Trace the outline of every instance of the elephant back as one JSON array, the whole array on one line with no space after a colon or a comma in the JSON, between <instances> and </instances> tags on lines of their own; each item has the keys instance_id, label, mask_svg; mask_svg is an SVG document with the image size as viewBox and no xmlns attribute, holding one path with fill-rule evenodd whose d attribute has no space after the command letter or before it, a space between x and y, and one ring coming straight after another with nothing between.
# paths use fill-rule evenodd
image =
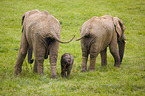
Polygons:
<instances>
[{"instance_id":1,"label":"elephant back","mask_svg":"<svg viewBox=\"0 0 145 96\"><path fill-rule=\"evenodd\" d=\"M112 34L112 33L114 29L112 28L113 24L113 21L112 20L107 18L94 16L95 17L93 17L84 23L81 29L81 38L83 35L88 36L88 35L92 37L99 37L104 35L105 33L107 35Z\"/></svg>"},{"instance_id":2,"label":"elephant back","mask_svg":"<svg viewBox=\"0 0 145 96\"><path fill-rule=\"evenodd\" d=\"M54 35L56 35L59 39L60 37L61 32L61 28L60 24L56 18L49 14L50 15L47 15L43 13L40 14L40 13L32 15L28 18L27 17L26 29L27 27L27 31L28 33L30 29L32 33L32 30L34 34L37 33L41 34L43 36L48 36L49 34Z\"/></svg>"}]
</instances>

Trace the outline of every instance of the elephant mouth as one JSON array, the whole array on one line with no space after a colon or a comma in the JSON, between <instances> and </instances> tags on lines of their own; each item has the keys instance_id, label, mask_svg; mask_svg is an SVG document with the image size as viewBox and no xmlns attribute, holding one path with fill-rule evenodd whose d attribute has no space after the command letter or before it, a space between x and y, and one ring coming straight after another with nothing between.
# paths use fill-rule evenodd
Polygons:
<instances>
[{"instance_id":1,"label":"elephant mouth","mask_svg":"<svg viewBox=\"0 0 145 96\"><path fill-rule=\"evenodd\" d=\"M71 61L70 59L65 62L69 65Z\"/></svg>"},{"instance_id":2,"label":"elephant mouth","mask_svg":"<svg viewBox=\"0 0 145 96\"><path fill-rule=\"evenodd\" d=\"M70 59L67 61L70 62Z\"/></svg>"}]
</instances>

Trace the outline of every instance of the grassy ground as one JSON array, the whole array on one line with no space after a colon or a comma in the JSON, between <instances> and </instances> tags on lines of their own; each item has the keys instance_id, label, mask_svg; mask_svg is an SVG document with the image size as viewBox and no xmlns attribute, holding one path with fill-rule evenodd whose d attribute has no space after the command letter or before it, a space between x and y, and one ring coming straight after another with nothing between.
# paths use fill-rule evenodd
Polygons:
<instances>
[{"instance_id":1,"label":"grassy ground","mask_svg":"<svg viewBox=\"0 0 145 96\"><path fill-rule=\"evenodd\" d=\"M50 95L54 96L57 95L72 96L76 95L91 96L97 95L100 96L104 96L108 95L112 96L116 95L137 96L145 96L145 1L143 0L34 0L0 0L0 96L7 96L11 95L16 96L31 96L35 95L37 96ZM39 75L33 73L33 65L29 65L26 60L23 64L22 74L16 77L13 75L14 71L14 66L16 62L19 47L20 43L21 33L21 17L24 12L34 9L38 9L41 11L47 10L53 15L62 23L61 25L62 27L61 40L66 41L70 39L75 34L77 38L80 37L80 29L83 23L87 20L94 16L110 15L118 17L123 20L126 27L125 31L127 43L123 62L120 68L114 68L113 65L114 60L109 51L108 52L108 63L107 67L101 67L100 56L97 57L96 67L96 71L90 72L80 73L81 65L81 49L80 42L76 42L75 40L68 44L60 44L60 47L58 56L57 69L58 79L54 80L50 80L50 68L49 59L45 60L44 65L44 76L40 77ZM72 70L71 79L62 79L60 76L60 58L62 54L67 52L71 53L74 57L75 62Z\"/></svg>"}]
</instances>

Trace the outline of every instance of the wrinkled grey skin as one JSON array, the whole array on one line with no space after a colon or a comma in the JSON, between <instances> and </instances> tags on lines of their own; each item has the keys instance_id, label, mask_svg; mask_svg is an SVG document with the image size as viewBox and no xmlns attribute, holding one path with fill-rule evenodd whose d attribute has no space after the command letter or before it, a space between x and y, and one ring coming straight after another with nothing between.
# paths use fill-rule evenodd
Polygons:
<instances>
[{"instance_id":1,"label":"wrinkled grey skin","mask_svg":"<svg viewBox=\"0 0 145 96\"><path fill-rule=\"evenodd\" d=\"M61 75L63 79L65 77L70 78L70 75L73 64L74 60L72 55L70 53L66 53L62 55L61 58ZM67 72L67 77L66 74L66 70Z\"/></svg>"},{"instance_id":2,"label":"wrinkled grey skin","mask_svg":"<svg viewBox=\"0 0 145 96\"><path fill-rule=\"evenodd\" d=\"M87 71L87 63L89 53L90 55L90 61L89 70L95 70L96 57L97 57L100 52L101 56L101 65L103 66L107 65L107 46L109 46L110 51L114 58L115 62L114 66L119 67L122 61L125 47L125 37L124 33L125 27L122 20L121 20L117 17L113 17L109 15L105 15L101 17L99 17L95 16L90 19L83 24L81 30L81 37L76 41L81 40L82 56L82 66L81 70L82 72ZM117 48L117 44L119 46ZM118 48L119 47L119 50L118 52Z\"/></svg>"},{"instance_id":3,"label":"wrinkled grey skin","mask_svg":"<svg viewBox=\"0 0 145 96\"><path fill-rule=\"evenodd\" d=\"M22 32L21 43L19 51L18 56L15 67L15 75L18 75L22 70L22 65L28 50L28 59L30 59L31 61L32 55L32 50L34 51L35 61L34 68L34 72L39 73L37 74L43 75L43 61L50 55L51 74L51 78L57 78L56 69L56 65L58 54L59 47L59 43L69 43L74 37L69 41L65 42L61 41L60 39L61 31L61 27L59 22L56 18L49 14L49 12L47 11L40 12L40 11L36 9L34 10L25 12L22 17Z\"/></svg>"}]
</instances>

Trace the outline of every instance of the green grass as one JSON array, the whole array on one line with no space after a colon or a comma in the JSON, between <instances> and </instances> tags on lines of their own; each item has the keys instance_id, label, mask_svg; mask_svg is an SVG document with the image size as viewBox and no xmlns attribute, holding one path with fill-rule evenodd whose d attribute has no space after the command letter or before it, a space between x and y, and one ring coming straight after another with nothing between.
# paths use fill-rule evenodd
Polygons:
<instances>
[{"instance_id":1,"label":"green grass","mask_svg":"<svg viewBox=\"0 0 145 96\"><path fill-rule=\"evenodd\" d=\"M95 96L93 95L102 96L114 96L118 95L133 96L145 96L145 1L143 0L33 0L0 0L0 96L31 96L35 95L46 96L50 95L53 96L61 95L64 96L72 96L76 95L87 96ZM24 12L34 9L38 9L41 11L47 10L61 22L62 30L61 36L61 40L66 41L70 39L74 34L78 39L80 36L80 29L83 23L89 19L94 16L111 15L115 17L119 17L122 21L123 20L126 27L125 33L127 42L125 52L124 58L122 64L120 68L114 68L113 65L114 60L108 49L107 57L108 63L107 67L101 67L100 56L97 57L96 66L96 71L82 73L80 72L81 66L81 49L80 42L76 42L75 40L68 44L60 44L58 60L57 65L57 69L58 79L50 79L50 68L49 59L45 60L44 65L44 76L40 76L37 74L33 74L33 64L29 65L26 59L23 64L22 73L17 77L13 75L18 52L21 39L21 17ZM71 53L74 57L74 64L71 75L71 79L62 79L60 75L60 58L62 54L67 52Z\"/></svg>"}]
</instances>

